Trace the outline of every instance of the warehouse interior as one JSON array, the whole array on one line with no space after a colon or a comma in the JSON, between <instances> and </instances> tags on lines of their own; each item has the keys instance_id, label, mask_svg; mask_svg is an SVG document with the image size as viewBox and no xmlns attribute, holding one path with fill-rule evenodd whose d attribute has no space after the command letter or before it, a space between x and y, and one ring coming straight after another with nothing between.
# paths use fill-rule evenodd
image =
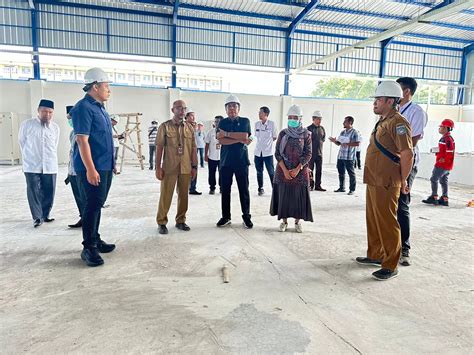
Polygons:
<instances>
[{"instance_id":1,"label":"warehouse interior","mask_svg":"<svg viewBox=\"0 0 474 355\"><path fill-rule=\"evenodd\" d=\"M300 353L369 354L392 353L469 354L474 347L473 325L474 135L474 0L382 0L378 1L300 0L0 0L0 199L0 269L1 353L87 353L279 354ZM160 182L148 168L148 128L154 119L160 123L172 118L171 108L174 101L183 99L208 131L215 115L225 115L224 102L231 93L240 97L241 115L256 124L260 107L267 106L279 131L286 127L288 109L295 104L303 108L303 126L311 125L313 111L320 110L327 136L337 136L343 128L344 117L351 115L363 139L361 145L362 162L376 121L371 93L380 80L392 80L404 76L415 78L420 88L415 100L429 116L423 139L419 141L420 163L411 195L412 265L400 268L400 276L389 283L370 279L371 267L357 265L354 259L367 251L363 170L356 170L358 188L353 196L332 193L338 184L337 164L339 147L326 140L323 150L323 183L328 192L310 192L314 223L304 222L304 233L296 233L291 224L286 233L279 232L277 218L270 216L271 187L265 175L266 193L259 197L253 155L256 144L249 144L250 205L254 229L243 229L238 218L226 230L215 227L221 213L221 195L209 195L208 168L198 168L198 189L204 194L190 197L187 218L191 231L186 233L171 227L169 235L159 235L155 219L160 195ZM106 103L107 113L139 116L140 130L132 142L146 161L142 167L138 156L121 146L124 157L102 213L100 233L118 247L99 268L89 268L80 260L82 231L66 227L79 218L71 189L62 182L68 175L70 129L65 108L83 98L84 74L88 68L102 67L112 79L110 99ZM56 221L32 228L18 136L21 123L37 115L38 102L43 98L55 101L54 120L59 126L57 187L52 215ZM439 141L438 124L446 118L454 121L455 165L449 177L450 207L428 206L420 201L428 196L435 157L431 150ZM239 217L239 196L235 182L232 191L232 215ZM222 270L225 264L231 282L223 283ZM122 119L116 129L123 132L126 123ZM169 219L177 210L174 198ZM342 93L351 84L356 89Z\"/></svg>"}]
</instances>

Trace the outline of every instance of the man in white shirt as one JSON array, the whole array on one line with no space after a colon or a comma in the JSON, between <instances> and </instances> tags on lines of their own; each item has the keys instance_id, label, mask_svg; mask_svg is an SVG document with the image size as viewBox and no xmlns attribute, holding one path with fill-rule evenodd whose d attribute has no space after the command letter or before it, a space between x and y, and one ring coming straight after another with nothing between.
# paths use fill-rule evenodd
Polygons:
<instances>
[{"instance_id":1,"label":"man in white shirt","mask_svg":"<svg viewBox=\"0 0 474 355\"><path fill-rule=\"evenodd\" d=\"M208 164L208 181L210 189L208 194L214 195L216 186L216 172L219 168L220 164L220 155L221 145L216 137L217 133L217 128L220 122L223 118L223 116L215 116L213 127L212 129L208 131L204 139L205 143L205 160ZM219 187L221 187L220 180L219 176Z\"/></svg>"},{"instance_id":2,"label":"man in white shirt","mask_svg":"<svg viewBox=\"0 0 474 355\"><path fill-rule=\"evenodd\" d=\"M18 139L22 154L23 170L26 178L27 188L27 197L35 228L39 226L44 222L51 222L55 219L50 217L49 215L52 208L55 194L56 178L58 170L57 150L59 139L60 130L58 125L52 121L54 109L54 102L46 99L42 99L39 104L38 111L38 117L27 120L22 123L20 127Z\"/></svg>"},{"instance_id":3,"label":"man in white shirt","mask_svg":"<svg viewBox=\"0 0 474 355\"><path fill-rule=\"evenodd\" d=\"M255 136L257 139L256 147L254 153L255 157L254 160L257 173L258 191L258 195L260 196L264 194L263 183L263 176L264 164L269 176L271 185L272 187L274 174L273 151L273 142L277 139L278 135L274 122L268 119L270 112L269 107L264 106L259 109L259 120L255 125Z\"/></svg>"},{"instance_id":4,"label":"man in white shirt","mask_svg":"<svg viewBox=\"0 0 474 355\"><path fill-rule=\"evenodd\" d=\"M423 138L424 129L427 123L427 115L421 107L411 100L416 91L417 87L417 83L415 79L408 77L403 77L396 80L401 85L403 92L403 97L400 102L399 112L411 125L412 138L414 150L414 160L413 167L410 174L407 179L407 184L410 191L417 173L417 167L419 160L419 149L417 145L418 141ZM398 202L397 218L400 225L401 233L401 239L402 251L400 261L401 266L410 266L409 252L410 248L410 215L409 210L410 196L410 192L407 194L401 193Z\"/></svg>"}]
</instances>

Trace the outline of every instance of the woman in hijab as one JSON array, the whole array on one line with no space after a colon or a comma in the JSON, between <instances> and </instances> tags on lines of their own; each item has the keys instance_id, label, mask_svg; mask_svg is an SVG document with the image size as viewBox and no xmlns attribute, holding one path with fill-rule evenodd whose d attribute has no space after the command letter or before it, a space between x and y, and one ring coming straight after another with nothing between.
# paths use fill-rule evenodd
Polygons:
<instances>
[{"instance_id":1,"label":"woman in hijab","mask_svg":"<svg viewBox=\"0 0 474 355\"><path fill-rule=\"evenodd\" d=\"M288 218L295 218L295 231L302 234L302 229L301 220L309 221L313 222L309 190L309 171L307 166L312 154L311 134L307 129L302 126L301 120L303 115L301 107L297 105L293 105L289 108L288 115L288 128L283 129L279 134L276 144L275 156L278 163L273 183L273 188L270 212L271 216L278 216L278 220L282 219L279 229L282 232L286 231L288 226Z\"/></svg>"}]
</instances>

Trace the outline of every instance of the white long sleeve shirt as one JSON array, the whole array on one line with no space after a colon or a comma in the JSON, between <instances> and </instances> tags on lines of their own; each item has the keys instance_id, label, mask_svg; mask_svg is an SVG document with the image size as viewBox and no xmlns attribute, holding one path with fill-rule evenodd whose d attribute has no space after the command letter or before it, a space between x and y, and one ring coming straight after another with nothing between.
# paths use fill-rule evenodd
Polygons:
<instances>
[{"instance_id":1,"label":"white long sleeve shirt","mask_svg":"<svg viewBox=\"0 0 474 355\"><path fill-rule=\"evenodd\" d=\"M51 121L48 125L42 125L40 118L33 118L23 122L20 127L18 139L22 154L23 168L23 172L32 173L55 174L58 172L58 162L57 151L59 140L60 129L56 123Z\"/></svg>"}]
</instances>

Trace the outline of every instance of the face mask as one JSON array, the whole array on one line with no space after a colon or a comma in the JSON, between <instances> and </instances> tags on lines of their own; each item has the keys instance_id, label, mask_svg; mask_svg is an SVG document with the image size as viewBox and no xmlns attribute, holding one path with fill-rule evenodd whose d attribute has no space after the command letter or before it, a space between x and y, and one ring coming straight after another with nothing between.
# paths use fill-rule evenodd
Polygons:
<instances>
[{"instance_id":1,"label":"face mask","mask_svg":"<svg viewBox=\"0 0 474 355\"><path fill-rule=\"evenodd\" d=\"M288 119L288 127L293 128L298 128L300 124L299 120L294 120L290 119L289 121Z\"/></svg>"},{"instance_id":2,"label":"face mask","mask_svg":"<svg viewBox=\"0 0 474 355\"><path fill-rule=\"evenodd\" d=\"M73 128L73 124L72 119L68 119L67 121L69 126L72 128Z\"/></svg>"}]
</instances>

